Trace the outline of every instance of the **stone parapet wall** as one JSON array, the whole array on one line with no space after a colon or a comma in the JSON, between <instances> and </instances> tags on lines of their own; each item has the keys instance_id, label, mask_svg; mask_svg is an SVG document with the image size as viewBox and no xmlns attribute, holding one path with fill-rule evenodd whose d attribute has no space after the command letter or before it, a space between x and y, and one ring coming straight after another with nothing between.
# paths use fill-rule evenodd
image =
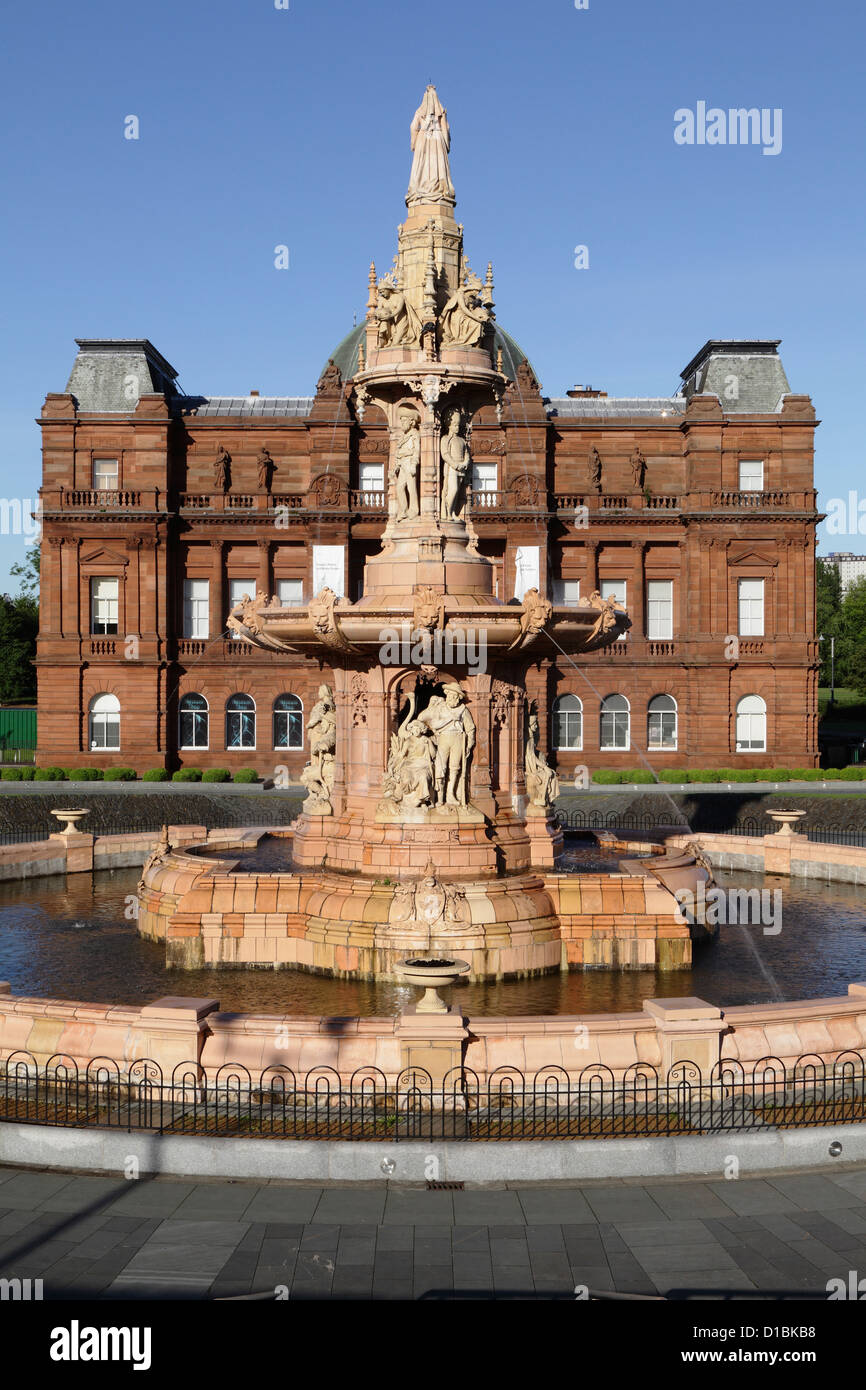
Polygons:
<instances>
[{"instance_id":1,"label":"stone parapet wall","mask_svg":"<svg viewBox=\"0 0 866 1390\"><path fill-rule=\"evenodd\" d=\"M866 847L811 842L803 835L789 835L743 836L720 833L696 832L665 838L667 847L684 847L692 842L699 844L714 868L762 873L766 872L818 879L828 882L847 882L866 885Z\"/></svg>"}]
</instances>

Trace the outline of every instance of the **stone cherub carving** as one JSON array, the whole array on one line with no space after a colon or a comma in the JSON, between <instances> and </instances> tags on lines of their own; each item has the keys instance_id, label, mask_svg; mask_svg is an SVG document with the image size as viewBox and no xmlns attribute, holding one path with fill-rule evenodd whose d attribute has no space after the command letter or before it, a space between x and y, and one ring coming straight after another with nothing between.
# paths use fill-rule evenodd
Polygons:
<instances>
[{"instance_id":1,"label":"stone cherub carving","mask_svg":"<svg viewBox=\"0 0 866 1390\"><path fill-rule=\"evenodd\" d=\"M450 134L446 110L442 105L434 86L430 84L426 89L423 99L413 118L410 129L410 137L413 159L407 196L407 200L454 199L455 191L451 179L449 162Z\"/></svg>"},{"instance_id":2,"label":"stone cherub carving","mask_svg":"<svg viewBox=\"0 0 866 1390\"><path fill-rule=\"evenodd\" d=\"M461 433L462 416L460 410L456 408L449 413L447 433L442 437L440 448L442 464L442 483L440 515L442 520L459 520L464 504L466 482L470 464L470 454L466 440Z\"/></svg>"},{"instance_id":3,"label":"stone cherub carving","mask_svg":"<svg viewBox=\"0 0 866 1390\"><path fill-rule=\"evenodd\" d=\"M319 699L310 714L307 725L310 744L310 761L302 771L300 780L307 789L308 795L301 809L308 815L333 815L332 796L335 773L336 721L336 709L332 688L323 683L318 690Z\"/></svg>"},{"instance_id":4,"label":"stone cherub carving","mask_svg":"<svg viewBox=\"0 0 866 1390\"><path fill-rule=\"evenodd\" d=\"M393 475L395 483L396 520L413 519L419 515L418 478L420 463L420 422L417 412L409 407L403 407L397 412L401 433L393 453Z\"/></svg>"},{"instance_id":5,"label":"stone cherub carving","mask_svg":"<svg viewBox=\"0 0 866 1390\"><path fill-rule=\"evenodd\" d=\"M478 345L492 317L490 310L480 302L479 295L481 287L479 282L464 280L447 301L440 316L441 338L443 346L452 345L474 346Z\"/></svg>"},{"instance_id":6,"label":"stone cherub carving","mask_svg":"<svg viewBox=\"0 0 866 1390\"><path fill-rule=\"evenodd\" d=\"M225 493L229 490L231 483L230 469L231 457L222 446L218 446L217 456L214 462L214 468L213 475L215 488Z\"/></svg>"},{"instance_id":7,"label":"stone cherub carving","mask_svg":"<svg viewBox=\"0 0 866 1390\"><path fill-rule=\"evenodd\" d=\"M539 747L539 723L537 711L534 702L529 711L524 766L526 789L529 800L532 805L548 809L559 794L559 782L556 772L548 765L546 757Z\"/></svg>"},{"instance_id":8,"label":"stone cherub carving","mask_svg":"<svg viewBox=\"0 0 866 1390\"><path fill-rule=\"evenodd\" d=\"M379 347L406 345L416 345L420 342L422 325L417 312L406 295L395 272L390 272L379 282L377 302L374 311L374 316L378 326L377 336Z\"/></svg>"}]
</instances>

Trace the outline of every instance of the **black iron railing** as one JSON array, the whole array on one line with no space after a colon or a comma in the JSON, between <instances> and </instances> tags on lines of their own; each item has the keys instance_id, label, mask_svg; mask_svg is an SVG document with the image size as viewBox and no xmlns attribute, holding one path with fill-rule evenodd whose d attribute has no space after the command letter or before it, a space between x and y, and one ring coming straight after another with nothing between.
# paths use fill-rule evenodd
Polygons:
<instances>
[{"instance_id":1,"label":"black iron railing","mask_svg":"<svg viewBox=\"0 0 866 1390\"><path fill-rule=\"evenodd\" d=\"M678 820L674 807L657 813L647 812L585 810L557 810L554 818L564 831L596 830L619 831L669 831L687 833L725 834L749 837L757 837L778 833L779 824L766 816L744 816L732 824L705 825L699 822L691 824L684 818ZM866 846L866 830L832 826L808 827L803 825L796 827L796 832L817 843Z\"/></svg>"},{"instance_id":2,"label":"black iron railing","mask_svg":"<svg viewBox=\"0 0 866 1390\"><path fill-rule=\"evenodd\" d=\"M574 1075L550 1066L530 1076L504 1066L483 1080L470 1069L456 1069L439 1082L422 1069L411 1069L392 1080L375 1068L360 1069L347 1078L326 1067L303 1074L276 1065L255 1076L242 1067L226 1065L206 1080L193 1062L175 1067L169 1078L153 1060L139 1060L123 1071L116 1061L97 1058L82 1070L58 1057L39 1068L33 1055L19 1051L0 1064L0 1121L204 1136L386 1141L433 1140L488 1141L672 1136L863 1122L866 1118L866 1061L856 1052L845 1053L829 1063L816 1056L801 1056L793 1066L769 1056L745 1068L734 1060L723 1061L703 1076L695 1063L682 1061L664 1076L647 1064L636 1064L620 1076L597 1064Z\"/></svg>"}]
</instances>

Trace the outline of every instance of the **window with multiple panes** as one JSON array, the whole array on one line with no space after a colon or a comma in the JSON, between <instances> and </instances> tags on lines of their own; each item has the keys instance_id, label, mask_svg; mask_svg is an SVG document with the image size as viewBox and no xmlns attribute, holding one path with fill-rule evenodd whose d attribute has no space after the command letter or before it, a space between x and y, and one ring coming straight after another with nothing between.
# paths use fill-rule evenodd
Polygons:
<instances>
[{"instance_id":1,"label":"window with multiple panes","mask_svg":"<svg viewBox=\"0 0 866 1390\"><path fill-rule=\"evenodd\" d=\"M472 465L472 489L475 499L475 506L494 505L494 497L489 497L485 500L484 494L496 494L498 486L498 465L494 463L476 463Z\"/></svg>"},{"instance_id":2,"label":"window with multiple panes","mask_svg":"<svg viewBox=\"0 0 866 1390\"><path fill-rule=\"evenodd\" d=\"M300 698L292 694L283 694L275 700L273 708L273 741L275 749L303 749L303 706Z\"/></svg>"},{"instance_id":3,"label":"window with multiple panes","mask_svg":"<svg viewBox=\"0 0 866 1390\"><path fill-rule=\"evenodd\" d=\"M119 463L117 458L94 458L92 462L92 490L109 491L117 491L119 483Z\"/></svg>"},{"instance_id":4,"label":"window with multiple panes","mask_svg":"<svg viewBox=\"0 0 866 1390\"><path fill-rule=\"evenodd\" d=\"M647 582L647 638L658 640L671 640L673 636L673 583L669 580L653 580Z\"/></svg>"},{"instance_id":5,"label":"window with multiple panes","mask_svg":"<svg viewBox=\"0 0 866 1390\"><path fill-rule=\"evenodd\" d=\"M91 634L114 635L118 634L119 612L119 582L117 578L100 577L90 579Z\"/></svg>"},{"instance_id":6,"label":"window with multiple panes","mask_svg":"<svg viewBox=\"0 0 866 1390\"><path fill-rule=\"evenodd\" d=\"M744 491L762 491L764 487L764 460L750 460L740 459L739 464L739 490Z\"/></svg>"},{"instance_id":7,"label":"window with multiple panes","mask_svg":"<svg viewBox=\"0 0 866 1390\"><path fill-rule=\"evenodd\" d=\"M766 752L766 703L760 696L751 695L741 698L736 707L736 752Z\"/></svg>"},{"instance_id":8,"label":"window with multiple panes","mask_svg":"<svg viewBox=\"0 0 866 1390\"><path fill-rule=\"evenodd\" d=\"M647 749L666 750L675 750L677 746L677 703L671 695L660 695L651 699L648 705Z\"/></svg>"},{"instance_id":9,"label":"window with multiple panes","mask_svg":"<svg viewBox=\"0 0 866 1390\"><path fill-rule=\"evenodd\" d=\"M183 600L183 634L185 638L207 638L209 634L209 581L201 579L185 579L184 583Z\"/></svg>"},{"instance_id":10,"label":"window with multiple panes","mask_svg":"<svg viewBox=\"0 0 866 1390\"><path fill-rule=\"evenodd\" d=\"M247 579L229 579L229 606L232 611L241 601L245 594L252 598L255 592L255 582ZM239 633L232 631L231 635L233 640L243 640Z\"/></svg>"},{"instance_id":11,"label":"window with multiple panes","mask_svg":"<svg viewBox=\"0 0 866 1390\"><path fill-rule=\"evenodd\" d=\"M99 694L90 701L88 719L88 736L91 751L118 751L120 747L120 706L118 698L112 694Z\"/></svg>"},{"instance_id":12,"label":"window with multiple panes","mask_svg":"<svg viewBox=\"0 0 866 1390\"><path fill-rule=\"evenodd\" d=\"M552 586L553 592L552 596L555 603L573 606L578 606L580 602L580 580L554 580Z\"/></svg>"},{"instance_id":13,"label":"window with multiple panes","mask_svg":"<svg viewBox=\"0 0 866 1390\"><path fill-rule=\"evenodd\" d=\"M373 463L361 463L359 472L360 490L364 492L383 492L385 487L384 474L384 463L375 462Z\"/></svg>"},{"instance_id":14,"label":"window with multiple panes","mask_svg":"<svg viewBox=\"0 0 866 1390\"><path fill-rule=\"evenodd\" d=\"M615 598L623 608L627 608L627 582L623 579L616 579L612 580L601 580L600 585L600 594L603 599ZM627 632L622 632L617 640L624 642L627 638Z\"/></svg>"},{"instance_id":15,"label":"window with multiple panes","mask_svg":"<svg viewBox=\"0 0 866 1390\"><path fill-rule=\"evenodd\" d=\"M302 606L304 601L303 586L303 579L279 579L276 586L277 595L283 607Z\"/></svg>"},{"instance_id":16,"label":"window with multiple panes","mask_svg":"<svg viewBox=\"0 0 866 1390\"><path fill-rule=\"evenodd\" d=\"M764 636L764 579L739 579L738 584L738 633L742 636Z\"/></svg>"},{"instance_id":17,"label":"window with multiple panes","mask_svg":"<svg viewBox=\"0 0 866 1390\"><path fill-rule=\"evenodd\" d=\"M582 703L579 697L571 693L556 698L553 707L553 735L555 748L577 750L582 749Z\"/></svg>"},{"instance_id":18,"label":"window with multiple panes","mask_svg":"<svg viewBox=\"0 0 866 1390\"><path fill-rule=\"evenodd\" d=\"M602 701L600 719L600 747L604 750L623 750L629 748L630 738L630 708L628 700L623 695L615 694L607 697Z\"/></svg>"},{"instance_id":19,"label":"window with multiple panes","mask_svg":"<svg viewBox=\"0 0 866 1390\"><path fill-rule=\"evenodd\" d=\"M199 693L191 693L182 698L179 708L179 745L181 749L207 749L209 745L209 726L208 701Z\"/></svg>"},{"instance_id":20,"label":"window with multiple panes","mask_svg":"<svg viewBox=\"0 0 866 1390\"><path fill-rule=\"evenodd\" d=\"M256 745L256 708L254 700L246 694L235 694L226 702L226 748L230 750L239 749L254 749Z\"/></svg>"}]
</instances>

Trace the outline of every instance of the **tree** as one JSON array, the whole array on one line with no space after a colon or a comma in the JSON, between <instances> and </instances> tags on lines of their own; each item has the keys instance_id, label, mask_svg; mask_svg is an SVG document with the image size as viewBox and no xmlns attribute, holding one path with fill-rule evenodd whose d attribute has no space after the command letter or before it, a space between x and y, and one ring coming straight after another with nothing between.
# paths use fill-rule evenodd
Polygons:
<instances>
[{"instance_id":1,"label":"tree","mask_svg":"<svg viewBox=\"0 0 866 1390\"><path fill-rule=\"evenodd\" d=\"M16 595L0 594L0 703L17 702L36 699L36 674L33 662L36 652L39 615L39 548L34 546L30 548L24 561L11 567L10 573L20 581L19 591Z\"/></svg>"},{"instance_id":2,"label":"tree","mask_svg":"<svg viewBox=\"0 0 866 1390\"><path fill-rule=\"evenodd\" d=\"M822 668L820 683L825 686L830 685L831 659L831 638L836 638L836 669L839 673L839 640L842 602L840 576L838 566L818 558L816 562L816 627L818 636L824 638L819 647Z\"/></svg>"},{"instance_id":3,"label":"tree","mask_svg":"<svg viewBox=\"0 0 866 1390\"><path fill-rule=\"evenodd\" d=\"M841 648L842 668L845 684L856 689L866 700L866 579L860 579L850 587L842 603L840 622L840 637L837 643L837 650Z\"/></svg>"},{"instance_id":4,"label":"tree","mask_svg":"<svg viewBox=\"0 0 866 1390\"><path fill-rule=\"evenodd\" d=\"M40 563L41 555L39 547L35 545L29 548L24 561L11 566L10 574L20 580L19 591L20 596L35 598L38 604L40 576Z\"/></svg>"}]
</instances>

